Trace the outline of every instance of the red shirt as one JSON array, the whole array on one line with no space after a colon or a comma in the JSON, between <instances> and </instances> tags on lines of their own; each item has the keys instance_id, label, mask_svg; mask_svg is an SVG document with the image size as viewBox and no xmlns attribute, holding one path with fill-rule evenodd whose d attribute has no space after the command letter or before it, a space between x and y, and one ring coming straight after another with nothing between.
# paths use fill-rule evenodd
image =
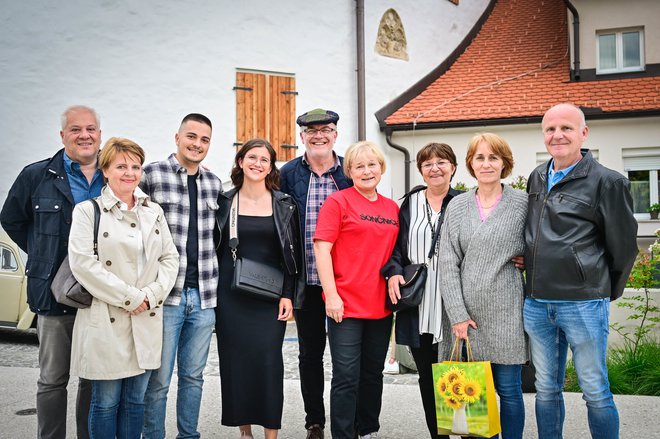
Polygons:
<instances>
[{"instance_id":1,"label":"red shirt","mask_svg":"<svg viewBox=\"0 0 660 439\"><path fill-rule=\"evenodd\" d=\"M393 250L399 229L398 216L399 208L393 200L379 195L376 201L369 201L354 188L348 188L335 193L326 199L319 213L314 239L333 243L331 254L337 291L344 303L344 318L381 319L392 313L385 306L386 282L380 271L389 258Z\"/></svg>"}]
</instances>

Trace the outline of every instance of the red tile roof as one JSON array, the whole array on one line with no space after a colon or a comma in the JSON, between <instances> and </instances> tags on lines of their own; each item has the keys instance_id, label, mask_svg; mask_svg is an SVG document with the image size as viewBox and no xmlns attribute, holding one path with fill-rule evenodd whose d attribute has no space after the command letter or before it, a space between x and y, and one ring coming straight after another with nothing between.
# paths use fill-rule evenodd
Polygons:
<instances>
[{"instance_id":1,"label":"red tile roof","mask_svg":"<svg viewBox=\"0 0 660 439\"><path fill-rule=\"evenodd\" d=\"M413 98L401 102L404 95L379 111L376 116L388 126L431 123L481 121L540 117L552 105L562 102L571 102L582 107L595 107L605 112L628 112L660 109L660 77L645 77L591 81L571 81L567 10L563 0L498 0L478 33L463 53L459 54L447 70L441 69L439 77Z\"/></svg>"}]
</instances>

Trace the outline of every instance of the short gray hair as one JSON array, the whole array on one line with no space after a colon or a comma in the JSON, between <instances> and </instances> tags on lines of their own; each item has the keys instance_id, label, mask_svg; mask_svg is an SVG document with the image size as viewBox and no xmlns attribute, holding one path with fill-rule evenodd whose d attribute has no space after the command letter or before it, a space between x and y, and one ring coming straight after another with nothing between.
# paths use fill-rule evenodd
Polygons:
<instances>
[{"instance_id":1,"label":"short gray hair","mask_svg":"<svg viewBox=\"0 0 660 439\"><path fill-rule=\"evenodd\" d=\"M100 119L96 111L92 108L87 106L81 105L75 105L69 107L62 113L61 118L61 128L64 129L67 123L69 114L73 112L79 111L83 111L88 112L94 115L97 127L100 129Z\"/></svg>"}]
</instances>

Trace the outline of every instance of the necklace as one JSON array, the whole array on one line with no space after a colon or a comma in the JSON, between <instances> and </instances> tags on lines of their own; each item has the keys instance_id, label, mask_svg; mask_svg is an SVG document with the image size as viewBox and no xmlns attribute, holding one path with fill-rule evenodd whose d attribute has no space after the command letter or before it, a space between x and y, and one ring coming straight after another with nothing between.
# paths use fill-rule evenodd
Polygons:
<instances>
[{"instance_id":1,"label":"necklace","mask_svg":"<svg viewBox=\"0 0 660 439\"><path fill-rule=\"evenodd\" d=\"M438 256L438 248L436 234L436 229L432 221L432 216L430 204L427 197L425 195L425 207L427 219L429 226L431 230L433 239L437 242L434 251L435 255ZM438 220L437 218L438 228L437 230L439 234L439 228L442 221L443 214L442 213L442 205L441 209L438 215Z\"/></svg>"},{"instance_id":2,"label":"necklace","mask_svg":"<svg viewBox=\"0 0 660 439\"><path fill-rule=\"evenodd\" d=\"M483 210L487 210L492 208L497 205L500 200L502 195L497 196L494 202L489 206L485 206L483 205L479 195L477 194L476 193L476 197L479 208L481 208Z\"/></svg>"}]
</instances>

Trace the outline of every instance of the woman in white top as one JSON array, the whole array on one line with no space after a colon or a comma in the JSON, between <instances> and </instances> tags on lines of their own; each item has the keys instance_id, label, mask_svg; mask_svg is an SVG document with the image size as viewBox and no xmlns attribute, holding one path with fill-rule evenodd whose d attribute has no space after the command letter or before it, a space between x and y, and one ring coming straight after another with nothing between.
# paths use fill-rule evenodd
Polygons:
<instances>
[{"instance_id":1,"label":"woman in white top","mask_svg":"<svg viewBox=\"0 0 660 439\"><path fill-rule=\"evenodd\" d=\"M416 162L426 186L417 186L405 195L399 214L400 230L392 256L382 270L383 275L388 279L388 292L392 302L397 303L400 297L399 286L403 281L403 267L412 263L424 263L427 259L434 234L441 225L441 218L449 202L460 192L450 187L451 180L456 170L456 157L451 147L443 143L429 143L418 152ZM438 341L447 334L442 334L442 304L441 300L437 251L429 265L425 291L421 304L417 307L396 312L395 337L397 344L409 346L419 373L419 386L428 430L432 439L447 438L449 436L437 435L437 427L432 372L432 364L438 361Z\"/></svg>"}]
</instances>

